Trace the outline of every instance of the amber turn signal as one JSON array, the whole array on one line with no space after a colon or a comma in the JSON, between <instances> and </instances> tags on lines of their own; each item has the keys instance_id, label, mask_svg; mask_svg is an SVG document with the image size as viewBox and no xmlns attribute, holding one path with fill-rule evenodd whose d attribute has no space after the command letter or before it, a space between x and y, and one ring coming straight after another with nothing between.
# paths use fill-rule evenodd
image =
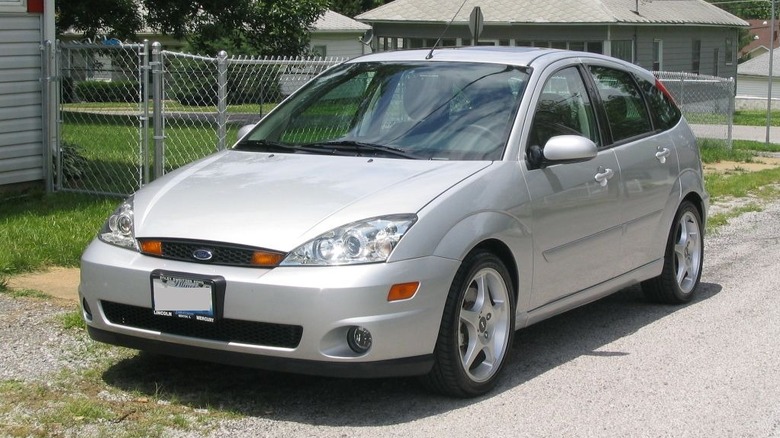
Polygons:
<instances>
[{"instance_id":1,"label":"amber turn signal","mask_svg":"<svg viewBox=\"0 0 780 438\"><path fill-rule=\"evenodd\" d=\"M269 267L276 266L282 261L284 257L282 254L272 253L261 251L254 251L252 258L252 265L259 266Z\"/></svg>"},{"instance_id":2,"label":"amber turn signal","mask_svg":"<svg viewBox=\"0 0 780 438\"><path fill-rule=\"evenodd\" d=\"M157 240L139 240L141 252L145 254L153 255L158 256L162 256L163 252L162 251L162 242Z\"/></svg>"},{"instance_id":3,"label":"amber turn signal","mask_svg":"<svg viewBox=\"0 0 780 438\"><path fill-rule=\"evenodd\" d=\"M419 288L419 282L412 282L408 283L396 284L391 287L387 297L388 301L396 301L410 299L415 295Z\"/></svg>"}]
</instances>

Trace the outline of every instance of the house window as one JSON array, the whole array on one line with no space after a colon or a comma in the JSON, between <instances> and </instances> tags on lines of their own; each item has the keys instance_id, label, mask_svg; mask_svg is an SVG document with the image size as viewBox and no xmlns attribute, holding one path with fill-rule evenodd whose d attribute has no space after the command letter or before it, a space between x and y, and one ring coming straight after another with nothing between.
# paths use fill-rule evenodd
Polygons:
<instances>
[{"instance_id":1,"label":"house window","mask_svg":"<svg viewBox=\"0 0 780 438\"><path fill-rule=\"evenodd\" d=\"M410 38L406 40L408 48L413 49L426 47L425 43L425 39L419 38Z\"/></svg>"},{"instance_id":2,"label":"house window","mask_svg":"<svg viewBox=\"0 0 780 438\"><path fill-rule=\"evenodd\" d=\"M733 41L730 37L725 40L725 61L726 65L732 65L734 61L734 56Z\"/></svg>"},{"instance_id":3,"label":"house window","mask_svg":"<svg viewBox=\"0 0 780 438\"><path fill-rule=\"evenodd\" d=\"M567 43L564 41L554 41L550 43L550 47L556 49L566 49L567 47Z\"/></svg>"},{"instance_id":4,"label":"house window","mask_svg":"<svg viewBox=\"0 0 780 438\"><path fill-rule=\"evenodd\" d=\"M327 55L327 46L325 45L314 45L312 48L312 52L314 56L321 57L326 57Z\"/></svg>"},{"instance_id":5,"label":"house window","mask_svg":"<svg viewBox=\"0 0 780 438\"><path fill-rule=\"evenodd\" d=\"M713 54L713 58L714 70L713 75L715 76L719 76L719 65L720 67L719 60L719 48L715 48Z\"/></svg>"},{"instance_id":6,"label":"house window","mask_svg":"<svg viewBox=\"0 0 780 438\"><path fill-rule=\"evenodd\" d=\"M0 12L27 12L27 0L0 0Z\"/></svg>"},{"instance_id":7,"label":"house window","mask_svg":"<svg viewBox=\"0 0 780 438\"><path fill-rule=\"evenodd\" d=\"M620 59L630 62L633 62L633 40L617 40L611 42L611 56Z\"/></svg>"},{"instance_id":8,"label":"house window","mask_svg":"<svg viewBox=\"0 0 780 438\"><path fill-rule=\"evenodd\" d=\"M700 73L701 49L701 40L693 40L692 45L692 53L691 55L692 59L692 63L691 72L696 74Z\"/></svg>"},{"instance_id":9,"label":"house window","mask_svg":"<svg viewBox=\"0 0 780 438\"><path fill-rule=\"evenodd\" d=\"M586 50L585 49L585 43L583 42L569 42L569 50L582 51Z\"/></svg>"},{"instance_id":10,"label":"house window","mask_svg":"<svg viewBox=\"0 0 780 438\"><path fill-rule=\"evenodd\" d=\"M663 68L663 41L659 39L653 39L653 58L652 71L661 71Z\"/></svg>"},{"instance_id":11,"label":"house window","mask_svg":"<svg viewBox=\"0 0 780 438\"><path fill-rule=\"evenodd\" d=\"M602 54L603 54L603 42L600 41L596 42L591 41L586 43L586 47L585 51L593 53Z\"/></svg>"}]
</instances>

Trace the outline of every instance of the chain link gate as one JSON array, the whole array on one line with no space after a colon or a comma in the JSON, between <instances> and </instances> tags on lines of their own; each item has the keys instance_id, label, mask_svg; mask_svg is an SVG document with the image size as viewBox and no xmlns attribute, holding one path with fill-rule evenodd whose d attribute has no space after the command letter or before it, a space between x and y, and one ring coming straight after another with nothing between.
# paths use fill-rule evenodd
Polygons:
<instances>
[{"instance_id":1,"label":"chain link gate","mask_svg":"<svg viewBox=\"0 0 780 438\"><path fill-rule=\"evenodd\" d=\"M113 195L125 195L138 189L149 180L144 177L147 161L149 99L145 91L148 87L148 44L100 44L58 43L56 60L59 83L59 123L58 142L54 155L54 189Z\"/></svg>"}]
</instances>

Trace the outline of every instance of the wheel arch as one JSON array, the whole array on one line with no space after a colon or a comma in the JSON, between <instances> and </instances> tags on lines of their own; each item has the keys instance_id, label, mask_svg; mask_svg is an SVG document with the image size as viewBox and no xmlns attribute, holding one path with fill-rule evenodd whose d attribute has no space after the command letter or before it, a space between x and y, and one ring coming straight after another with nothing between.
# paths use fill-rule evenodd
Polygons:
<instances>
[{"instance_id":1,"label":"wheel arch","mask_svg":"<svg viewBox=\"0 0 780 438\"><path fill-rule=\"evenodd\" d=\"M472 249L469 253L469 255L477 251L482 250L488 251L498 257L507 269L512 283L514 293L515 303L517 303L520 288L519 279L518 266L514 256L508 246L503 242L497 239L488 239L481 242Z\"/></svg>"}]
</instances>

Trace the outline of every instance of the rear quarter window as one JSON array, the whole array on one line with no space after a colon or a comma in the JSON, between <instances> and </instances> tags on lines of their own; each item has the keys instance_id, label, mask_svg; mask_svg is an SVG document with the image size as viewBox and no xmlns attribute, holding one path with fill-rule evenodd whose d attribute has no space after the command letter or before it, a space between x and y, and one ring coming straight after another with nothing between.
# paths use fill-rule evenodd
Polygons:
<instances>
[{"instance_id":1,"label":"rear quarter window","mask_svg":"<svg viewBox=\"0 0 780 438\"><path fill-rule=\"evenodd\" d=\"M658 88L655 84L640 78L639 83L641 88L646 97L652 113L655 125L657 129L666 130L670 129L676 125L681 119L681 113L679 109L673 101L671 97Z\"/></svg>"}]
</instances>

